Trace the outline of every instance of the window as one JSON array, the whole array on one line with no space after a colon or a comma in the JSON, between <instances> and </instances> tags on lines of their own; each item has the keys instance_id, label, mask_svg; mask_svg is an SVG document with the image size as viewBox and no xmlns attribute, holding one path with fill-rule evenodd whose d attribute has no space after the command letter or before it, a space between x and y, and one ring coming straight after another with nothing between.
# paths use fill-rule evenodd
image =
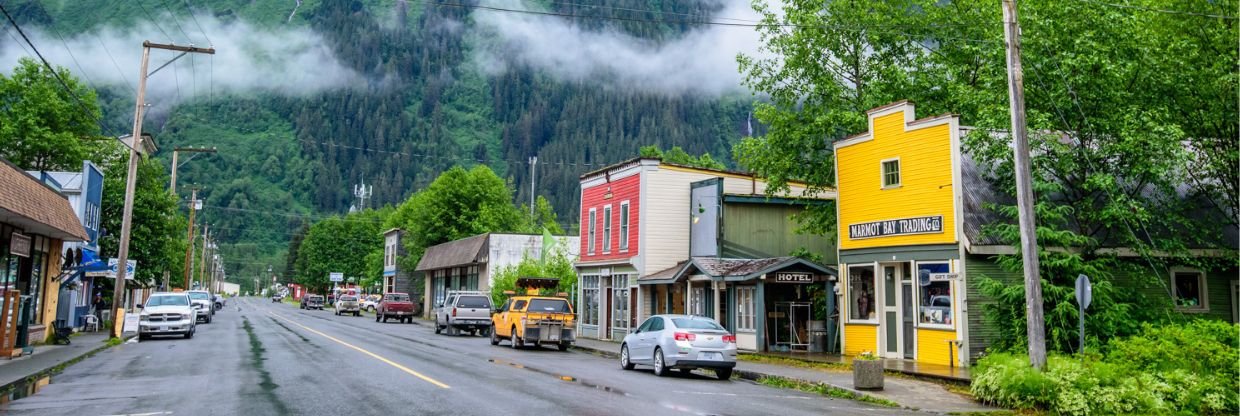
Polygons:
<instances>
[{"instance_id":1,"label":"window","mask_svg":"<svg viewBox=\"0 0 1240 416\"><path fill-rule=\"evenodd\" d=\"M608 205L604 207L604 213L603 218L604 222L603 229L603 252L605 253L610 252L611 248L612 214L612 207Z\"/></svg>"},{"instance_id":2,"label":"window","mask_svg":"<svg viewBox=\"0 0 1240 416\"><path fill-rule=\"evenodd\" d=\"M1177 309L1184 310L1208 310L1208 303L1206 299L1206 282L1204 273L1194 270L1177 270L1172 272L1172 288L1174 292L1174 302Z\"/></svg>"},{"instance_id":3,"label":"window","mask_svg":"<svg viewBox=\"0 0 1240 416\"><path fill-rule=\"evenodd\" d=\"M613 327L620 329L629 328L629 292L628 275L612 275L613 283Z\"/></svg>"},{"instance_id":4,"label":"window","mask_svg":"<svg viewBox=\"0 0 1240 416\"><path fill-rule=\"evenodd\" d=\"M737 314L736 331L755 331L755 305L754 303L756 288L752 287L738 287L736 292L737 298Z\"/></svg>"},{"instance_id":5,"label":"window","mask_svg":"<svg viewBox=\"0 0 1240 416\"><path fill-rule=\"evenodd\" d=\"M917 265L917 280L920 288L919 305L919 323L923 326L937 325L948 326L953 325L953 311L954 299L951 281L942 275L950 272L950 264L945 262L931 263L918 263Z\"/></svg>"},{"instance_id":6,"label":"window","mask_svg":"<svg viewBox=\"0 0 1240 416\"><path fill-rule=\"evenodd\" d=\"M705 316L705 287L693 287L690 293L690 297L689 314L696 316Z\"/></svg>"},{"instance_id":7,"label":"window","mask_svg":"<svg viewBox=\"0 0 1240 416\"><path fill-rule=\"evenodd\" d=\"M520 300L516 301L512 308L513 311L522 311L525 307L527 303L527 300Z\"/></svg>"},{"instance_id":8,"label":"window","mask_svg":"<svg viewBox=\"0 0 1240 416\"><path fill-rule=\"evenodd\" d=\"M484 308L488 309L491 308L491 303L489 297L483 296L461 296L455 301L455 306L461 308Z\"/></svg>"},{"instance_id":9,"label":"window","mask_svg":"<svg viewBox=\"0 0 1240 416\"><path fill-rule=\"evenodd\" d=\"M894 187L898 187L901 185L900 170L900 162L898 158L896 159L885 160L881 162L882 172L882 180L883 188Z\"/></svg>"},{"instance_id":10,"label":"window","mask_svg":"<svg viewBox=\"0 0 1240 416\"><path fill-rule=\"evenodd\" d=\"M596 221L596 210L592 208L589 211L588 219L589 217L588 232L588 248L587 252L591 254L595 252Z\"/></svg>"},{"instance_id":11,"label":"window","mask_svg":"<svg viewBox=\"0 0 1240 416\"><path fill-rule=\"evenodd\" d=\"M648 332L653 325L653 321L658 318L649 318L638 327L637 331L640 332Z\"/></svg>"},{"instance_id":12,"label":"window","mask_svg":"<svg viewBox=\"0 0 1240 416\"><path fill-rule=\"evenodd\" d=\"M696 318L673 318L672 321L677 328L684 329L695 329L718 330L725 330L724 328L712 320L708 318L694 317Z\"/></svg>"},{"instance_id":13,"label":"window","mask_svg":"<svg viewBox=\"0 0 1240 416\"><path fill-rule=\"evenodd\" d=\"M664 318L656 317L651 319L651 324L648 331L661 331L665 329Z\"/></svg>"},{"instance_id":14,"label":"window","mask_svg":"<svg viewBox=\"0 0 1240 416\"><path fill-rule=\"evenodd\" d=\"M874 266L869 265L865 266L849 266L848 291L848 316L850 321L866 321L877 322L875 295L876 286Z\"/></svg>"},{"instance_id":15,"label":"window","mask_svg":"<svg viewBox=\"0 0 1240 416\"><path fill-rule=\"evenodd\" d=\"M627 250L629 247L629 241L630 205L628 201L626 201L621 203L620 214L620 224L619 235L620 239L619 246L620 250Z\"/></svg>"},{"instance_id":16,"label":"window","mask_svg":"<svg viewBox=\"0 0 1240 416\"><path fill-rule=\"evenodd\" d=\"M466 272L464 285L466 290L474 291L479 290L479 285L478 266L474 265L467 268Z\"/></svg>"},{"instance_id":17,"label":"window","mask_svg":"<svg viewBox=\"0 0 1240 416\"><path fill-rule=\"evenodd\" d=\"M529 303L528 311L533 312L562 313L573 313L567 301L560 299L540 299L536 298L530 300Z\"/></svg>"},{"instance_id":18,"label":"window","mask_svg":"<svg viewBox=\"0 0 1240 416\"><path fill-rule=\"evenodd\" d=\"M600 277L596 275L583 275L581 279L582 295L583 296L582 303L583 303L581 312L582 318L583 325L598 325L599 311L598 313L599 297L599 287Z\"/></svg>"}]
</instances>

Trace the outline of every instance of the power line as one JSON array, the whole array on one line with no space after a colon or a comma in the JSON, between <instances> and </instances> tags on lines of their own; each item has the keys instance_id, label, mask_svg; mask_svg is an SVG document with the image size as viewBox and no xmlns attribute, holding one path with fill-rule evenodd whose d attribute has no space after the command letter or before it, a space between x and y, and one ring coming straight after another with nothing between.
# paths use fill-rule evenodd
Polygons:
<instances>
[{"instance_id":1,"label":"power line","mask_svg":"<svg viewBox=\"0 0 1240 416\"><path fill-rule=\"evenodd\" d=\"M174 38L169 35L162 27L158 22L145 7L142 0L138 0L134 2L137 3L147 17L156 28L171 42L175 42Z\"/></svg>"},{"instance_id":2,"label":"power line","mask_svg":"<svg viewBox=\"0 0 1240 416\"><path fill-rule=\"evenodd\" d=\"M102 122L89 108L68 85L58 72L54 69L37 48L29 39L25 33L15 21L6 9L0 4L0 10L9 22L30 47L43 64L57 80L67 93L76 101L83 111L85 115L91 118L97 125L102 126Z\"/></svg>"},{"instance_id":3,"label":"power line","mask_svg":"<svg viewBox=\"0 0 1240 416\"><path fill-rule=\"evenodd\" d=\"M1149 12L1173 15L1183 15L1233 20L1238 18L1235 16L1185 11L1177 10L1163 9L1134 5L1113 3L1091 0L1075 0L1080 2L1115 8L1131 9Z\"/></svg>"},{"instance_id":4,"label":"power line","mask_svg":"<svg viewBox=\"0 0 1240 416\"><path fill-rule=\"evenodd\" d=\"M81 73L86 78L88 85L90 85L92 89L97 89L93 81L77 59L72 50L56 28L54 24L49 24L48 26L60 41Z\"/></svg>"},{"instance_id":5,"label":"power line","mask_svg":"<svg viewBox=\"0 0 1240 416\"><path fill-rule=\"evenodd\" d=\"M165 0L160 0L162 5L168 13L170 18L173 22L179 31L185 36L187 41L190 41L192 46L192 41L190 36L185 31L179 22L174 13Z\"/></svg>"},{"instance_id":6,"label":"power line","mask_svg":"<svg viewBox=\"0 0 1240 416\"><path fill-rule=\"evenodd\" d=\"M185 0L184 2L186 9L192 20L207 41L209 46L213 46L213 42L210 40L209 36L205 31L197 19L190 5L188 0Z\"/></svg>"},{"instance_id":7,"label":"power line","mask_svg":"<svg viewBox=\"0 0 1240 416\"><path fill-rule=\"evenodd\" d=\"M317 141L308 139L297 139L298 141L315 144L364 152L390 154L396 156L413 158L436 159L455 161L473 162L483 164L497 162L501 162L524 165L530 163L528 160L491 159L491 160L471 158L457 155L449 156L444 156L428 154L393 151L377 149L365 148L328 142ZM550 165L591 168L609 166L615 162L601 162L597 163L591 162L571 162L567 161L549 162L539 162L539 165Z\"/></svg>"}]
</instances>

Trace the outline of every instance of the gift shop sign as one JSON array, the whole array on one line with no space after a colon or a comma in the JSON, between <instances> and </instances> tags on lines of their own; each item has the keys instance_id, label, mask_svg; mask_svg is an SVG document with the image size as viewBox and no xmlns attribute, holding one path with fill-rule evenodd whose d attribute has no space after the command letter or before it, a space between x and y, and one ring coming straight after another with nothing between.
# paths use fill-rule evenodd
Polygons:
<instances>
[{"instance_id":1,"label":"gift shop sign","mask_svg":"<svg viewBox=\"0 0 1240 416\"><path fill-rule=\"evenodd\" d=\"M860 239L901 235L943 233L943 216L927 216L920 217L879 221L855 224L849 224L848 229L850 239Z\"/></svg>"}]
</instances>

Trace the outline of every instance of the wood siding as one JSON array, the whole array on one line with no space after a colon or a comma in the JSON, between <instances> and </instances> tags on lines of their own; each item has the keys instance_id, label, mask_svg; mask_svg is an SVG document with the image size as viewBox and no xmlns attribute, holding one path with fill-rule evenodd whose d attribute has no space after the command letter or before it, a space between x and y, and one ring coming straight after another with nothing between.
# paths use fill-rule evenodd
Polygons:
<instances>
[{"instance_id":1,"label":"wood siding","mask_svg":"<svg viewBox=\"0 0 1240 416\"><path fill-rule=\"evenodd\" d=\"M646 209L644 210L647 235L644 241L643 253L645 261L644 268L638 273L647 274L667 269L688 258L689 253L690 223L690 183L717 177L706 172L683 169L669 169L662 167L647 171L643 175L646 182Z\"/></svg>"},{"instance_id":2,"label":"wood siding","mask_svg":"<svg viewBox=\"0 0 1240 416\"><path fill-rule=\"evenodd\" d=\"M580 217L580 260L584 262L593 261L622 259L635 257L640 249L639 245L640 223L641 219L640 184L642 175L634 175L583 189ZM629 224L628 247L624 250L620 250L620 231L621 203L628 200L629 208ZM604 223L607 219L604 214L604 208L607 204L611 206L611 240L610 250L605 254L603 249ZM596 215L594 253L589 252L589 211L594 208Z\"/></svg>"},{"instance_id":3,"label":"wood siding","mask_svg":"<svg viewBox=\"0 0 1240 416\"><path fill-rule=\"evenodd\" d=\"M876 117L873 121L872 139L836 148L837 178L839 199L839 240L841 249L956 243L956 210L953 193L952 124L946 123L912 128L907 131L905 110ZM942 232L936 233L887 236L853 240L849 236L848 225L924 216L943 216ZM900 186L883 189L881 161L895 158L899 160Z\"/></svg>"},{"instance_id":4,"label":"wood siding","mask_svg":"<svg viewBox=\"0 0 1240 416\"><path fill-rule=\"evenodd\" d=\"M804 206L794 205L729 203L723 209L723 248L722 257L735 258L755 258L785 256L789 255L798 248L804 247L812 253L821 255L825 264L836 264L837 251L833 239L829 236L797 233L798 224L791 216L804 211Z\"/></svg>"},{"instance_id":5,"label":"wood siding","mask_svg":"<svg viewBox=\"0 0 1240 416\"><path fill-rule=\"evenodd\" d=\"M879 325L854 324L844 324L843 355L854 356L866 351L879 353L878 340Z\"/></svg>"},{"instance_id":6,"label":"wood siding","mask_svg":"<svg viewBox=\"0 0 1240 416\"><path fill-rule=\"evenodd\" d=\"M916 349L916 361L935 364L950 365L952 360L959 360L959 352L954 345L950 345L948 341L957 339L956 331L952 330L944 330L925 328L917 328Z\"/></svg>"}]
</instances>

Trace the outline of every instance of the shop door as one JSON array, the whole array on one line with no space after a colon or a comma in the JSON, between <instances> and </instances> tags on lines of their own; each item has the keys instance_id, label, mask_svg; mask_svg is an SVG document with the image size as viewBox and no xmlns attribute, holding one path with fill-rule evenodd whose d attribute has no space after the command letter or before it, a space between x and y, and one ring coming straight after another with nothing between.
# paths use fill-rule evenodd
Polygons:
<instances>
[{"instance_id":1,"label":"shop door","mask_svg":"<svg viewBox=\"0 0 1240 416\"><path fill-rule=\"evenodd\" d=\"M610 331L612 319L613 290L610 286L604 290L605 307L604 309L605 317L601 321L598 335L599 339L610 339Z\"/></svg>"},{"instance_id":2,"label":"shop door","mask_svg":"<svg viewBox=\"0 0 1240 416\"><path fill-rule=\"evenodd\" d=\"M902 284L901 312L902 318L903 358L908 359L913 359L915 348L914 344L915 340L914 331L914 308L912 304L913 298L913 287L910 281Z\"/></svg>"},{"instance_id":3,"label":"shop door","mask_svg":"<svg viewBox=\"0 0 1240 416\"><path fill-rule=\"evenodd\" d=\"M882 265L883 287L883 320L881 324L882 328L884 349L882 355L887 358L902 358L902 323L900 307L900 298L901 284L899 276L899 265Z\"/></svg>"}]
</instances>

